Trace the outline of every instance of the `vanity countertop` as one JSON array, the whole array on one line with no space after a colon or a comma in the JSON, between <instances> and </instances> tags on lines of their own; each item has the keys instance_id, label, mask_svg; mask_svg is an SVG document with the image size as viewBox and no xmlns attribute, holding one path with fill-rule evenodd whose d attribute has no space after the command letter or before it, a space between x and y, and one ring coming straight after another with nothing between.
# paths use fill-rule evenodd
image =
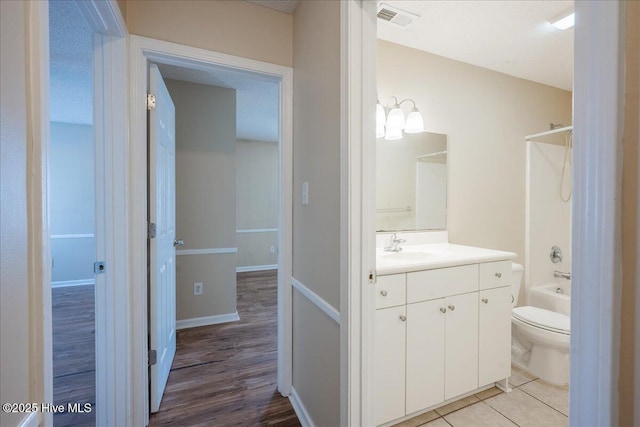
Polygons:
<instances>
[{"instance_id":1,"label":"vanity countertop","mask_svg":"<svg viewBox=\"0 0 640 427\"><path fill-rule=\"evenodd\" d=\"M442 268L455 266L488 262L510 260L518 257L515 253L468 246L446 243L404 245L400 252L386 252L381 248L376 248L376 274L381 275L386 275Z\"/></svg>"}]
</instances>

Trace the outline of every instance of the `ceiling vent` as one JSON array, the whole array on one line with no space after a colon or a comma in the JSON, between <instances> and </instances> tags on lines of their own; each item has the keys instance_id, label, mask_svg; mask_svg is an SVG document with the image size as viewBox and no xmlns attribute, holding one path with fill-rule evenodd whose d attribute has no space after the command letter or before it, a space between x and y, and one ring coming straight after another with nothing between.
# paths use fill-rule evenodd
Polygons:
<instances>
[{"instance_id":1,"label":"ceiling vent","mask_svg":"<svg viewBox=\"0 0 640 427\"><path fill-rule=\"evenodd\" d=\"M404 28L408 27L413 21L420 17L420 15L400 9L396 7L383 3L378 6L377 18L381 20L395 25Z\"/></svg>"}]
</instances>

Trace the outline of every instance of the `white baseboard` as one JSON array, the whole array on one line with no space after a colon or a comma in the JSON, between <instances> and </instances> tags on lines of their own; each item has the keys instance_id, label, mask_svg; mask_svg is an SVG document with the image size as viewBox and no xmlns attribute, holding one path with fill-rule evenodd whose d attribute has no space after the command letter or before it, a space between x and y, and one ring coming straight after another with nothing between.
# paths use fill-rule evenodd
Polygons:
<instances>
[{"instance_id":1,"label":"white baseboard","mask_svg":"<svg viewBox=\"0 0 640 427\"><path fill-rule=\"evenodd\" d=\"M238 321L240 320L240 318L237 311L236 312L219 315L187 319L177 320L176 323L176 330L196 327Z\"/></svg>"},{"instance_id":2,"label":"white baseboard","mask_svg":"<svg viewBox=\"0 0 640 427\"><path fill-rule=\"evenodd\" d=\"M247 266L237 267L236 270L237 273L244 272L264 271L269 270L277 270L278 268L278 264L273 264L271 265Z\"/></svg>"},{"instance_id":3,"label":"white baseboard","mask_svg":"<svg viewBox=\"0 0 640 427\"><path fill-rule=\"evenodd\" d=\"M18 427L38 427L39 423L39 415L38 417L39 412L32 412L25 416L17 426Z\"/></svg>"},{"instance_id":4,"label":"white baseboard","mask_svg":"<svg viewBox=\"0 0 640 427\"><path fill-rule=\"evenodd\" d=\"M308 412L296 391L292 385L290 394L288 397L297 416L302 426L303 427L315 427L315 426Z\"/></svg>"},{"instance_id":5,"label":"white baseboard","mask_svg":"<svg viewBox=\"0 0 640 427\"><path fill-rule=\"evenodd\" d=\"M51 283L51 287L53 288L64 287L76 286L89 285L95 285L95 279L81 279L79 280L56 281L55 281Z\"/></svg>"}]
</instances>

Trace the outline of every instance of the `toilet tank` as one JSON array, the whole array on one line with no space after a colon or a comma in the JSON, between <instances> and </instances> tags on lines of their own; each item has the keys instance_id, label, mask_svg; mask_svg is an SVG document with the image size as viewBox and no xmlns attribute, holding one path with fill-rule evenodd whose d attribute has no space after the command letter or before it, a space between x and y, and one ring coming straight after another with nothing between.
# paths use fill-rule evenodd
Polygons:
<instances>
[{"instance_id":1,"label":"toilet tank","mask_svg":"<svg viewBox=\"0 0 640 427\"><path fill-rule=\"evenodd\" d=\"M523 272L523 266L516 263L512 263L512 273L511 284L512 304L513 308L517 306L521 285Z\"/></svg>"}]
</instances>

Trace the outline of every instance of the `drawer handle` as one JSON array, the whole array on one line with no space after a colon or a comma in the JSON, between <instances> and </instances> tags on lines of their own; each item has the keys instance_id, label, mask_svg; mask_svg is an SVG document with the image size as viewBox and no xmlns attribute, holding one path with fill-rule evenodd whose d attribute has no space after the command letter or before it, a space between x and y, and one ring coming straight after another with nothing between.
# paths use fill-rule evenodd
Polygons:
<instances>
[{"instance_id":1,"label":"drawer handle","mask_svg":"<svg viewBox=\"0 0 640 427\"><path fill-rule=\"evenodd\" d=\"M404 322L405 320L406 322L406 316L402 315L401 316L400 314L399 319Z\"/></svg>"},{"instance_id":2,"label":"drawer handle","mask_svg":"<svg viewBox=\"0 0 640 427\"><path fill-rule=\"evenodd\" d=\"M448 305L448 307L450 311L454 311L455 310L455 306L453 305Z\"/></svg>"},{"instance_id":3,"label":"drawer handle","mask_svg":"<svg viewBox=\"0 0 640 427\"><path fill-rule=\"evenodd\" d=\"M502 273L501 272L497 272L496 274L495 272L495 276L498 278L501 278L502 277Z\"/></svg>"},{"instance_id":4,"label":"drawer handle","mask_svg":"<svg viewBox=\"0 0 640 427\"><path fill-rule=\"evenodd\" d=\"M386 290L382 290L381 292L380 290L380 294L384 297L388 296L387 295L387 291Z\"/></svg>"},{"instance_id":5,"label":"drawer handle","mask_svg":"<svg viewBox=\"0 0 640 427\"><path fill-rule=\"evenodd\" d=\"M483 298L482 301L483 303L488 304L488 298Z\"/></svg>"},{"instance_id":6,"label":"drawer handle","mask_svg":"<svg viewBox=\"0 0 640 427\"><path fill-rule=\"evenodd\" d=\"M440 310L441 313L446 313L447 309L445 307L441 307Z\"/></svg>"}]
</instances>

